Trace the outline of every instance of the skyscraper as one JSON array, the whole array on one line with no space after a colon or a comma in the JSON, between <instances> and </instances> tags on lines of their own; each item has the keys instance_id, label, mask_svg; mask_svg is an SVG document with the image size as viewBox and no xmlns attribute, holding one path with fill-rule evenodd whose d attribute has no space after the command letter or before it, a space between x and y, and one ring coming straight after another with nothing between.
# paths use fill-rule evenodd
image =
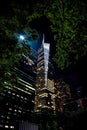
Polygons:
<instances>
[{"instance_id":1,"label":"skyscraper","mask_svg":"<svg viewBox=\"0 0 87 130\"><path fill-rule=\"evenodd\" d=\"M50 57L49 59L50 53L50 45L49 43L45 43L44 40L44 35L43 37L42 44L38 51L37 62L37 68L36 85L35 100L35 111L38 111L42 109L43 108L55 109L54 100L53 102L54 98L54 86L53 71L53 67L50 61Z\"/></svg>"},{"instance_id":2,"label":"skyscraper","mask_svg":"<svg viewBox=\"0 0 87 130\"><path fill-rule=\"evenodd\" d=\"M70 85L63 81L65 80L61 79L55 79L55 101L56 107L55 105L56 111L58 111L63 112L64 106L65 106L67 102L69 102L71 98Z\"/></svg>"},{"instance_id":3,"label":"skyscraper","mask_svg":"<svg viewBox=\"0 0 87 130\"><path fill-rule=\"evenodd\" d=\"M36 61L35 56L34 54L27 57L22 57L19 67L16 68L16 67L12 69L17 75L18 76L18 80L17 84L13 85L6 82L5 81L5 86L3 90L0 94L0 130L7 129L18 129L17 126L17 124L23 120L29 120L31 110L32 111L33 111L34 105L35 88L36 74L35 65ZM15 79L17 77L11 77Z\"/></svg>"}]
</instances>

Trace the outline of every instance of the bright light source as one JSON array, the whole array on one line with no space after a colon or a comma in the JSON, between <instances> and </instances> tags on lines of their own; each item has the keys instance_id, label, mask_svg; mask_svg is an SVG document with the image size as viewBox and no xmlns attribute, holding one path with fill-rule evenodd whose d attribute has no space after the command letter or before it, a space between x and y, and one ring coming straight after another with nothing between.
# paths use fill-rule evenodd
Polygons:
<instances>
[{"instance_id":1,"label":"bright light source","mask_svg":"<svg viewBox=\"0 0 87 130\"><path fill-rule=\"evenodd\" d=\"M20 35L20 39L23 40L24 40L24 36Z\"/></svg>"},{"instance_id":2,"label":"bright light source","mask_svg":"<svg viewBox=\"0 0 87 130\"><path fill-rule=\"evenodd\" d=\"M11 129L15 128L13 127L15 126L10 126Z\"/></svg>"},{"instance_id":3,"label":"bright light source","mask_svg":"<svg viewBox=\"0 0 87 130\"><path fill-rule=\"evenodd\" d=\"M8 128L10 126L6 125L5 124L5 128Z\"/></svg>"}]
</instances>

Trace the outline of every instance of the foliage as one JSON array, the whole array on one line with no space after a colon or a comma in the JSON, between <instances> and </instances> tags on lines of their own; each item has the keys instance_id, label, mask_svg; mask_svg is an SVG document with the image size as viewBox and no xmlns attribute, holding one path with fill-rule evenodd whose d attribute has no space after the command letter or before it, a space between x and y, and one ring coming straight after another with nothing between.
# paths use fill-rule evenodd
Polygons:
<instances>
[{"instance_id":1,"label":"foliage","mask_svg":"<svg viewBox=\"0 0 87 130\"><path fill-rule=\"evenodd\" d=\"M55 21L60 21L51 27L55 34L56 28L57 27L58 27L58 31L56 33L54 37L57 42L56 47L56 52L55 57L54 59L61 68L62 70L64 67L68 67L71 64L76 63L77 60L81 58L80 57L86 54L87 52L87 47L86 43L87 39L86 31L87 28L85 24L86 22L86 7L84 3L82 1L81 3L77 2L71 1L71 2L62 1L62 3L60 3L60 6L59 11L60 9L59 15L56 15ZM70 6L71 4L71 8ZM62 11L62 15L61 13Z\"/></svg>"},{"instance_id":2,"label":"foliage","mask_svg":"<svg viewBox=\"0 0 87 130\"><path fill-rule=\"evenodd\" d=\"M87 33L86 35L87 29L87 24L86 26L87 18L87 12L86 14L87 3L85 0L81 1L81 0L78 1L74 0L75 1L69 0L70 1L62 0L51 0L50 2L48 1L44 2L44 0L41 4L41 2L38 2L36 7L35 9L37 13L38 11L39 16L44 15L50 22L50 26L52 33L54 37L54 43L56 47L56 52L54 58L53 58L54 60L57 64L59 68L63 69L69 66L70 65L74 64L83 56L87 54L87 44L86 46L87 38Z\"/></svg>"},{"instance_id":3,"label":"foliage","mask_svg":"<svg viewBox=\"0 0 87 130\"><path fill-rule=\"evenodd\" d=\"M53 123L53 130L58 130L58 125L57 121L54 120Z\"/></svg>"},{"instance_id":4,"label":"foliage","mask_svg":"<svg viewBox=\"0 0 87 130\"><path fill-rule=\"evenodd\" d=\"M65 118L66 118L64 125L65 129L70 130L71 129L72 130L76 128L78 129L82 129L86 128L86 125L85 120L87 117L87 109L85 108L81 109L80 109L77 111L69 112L71 111L63 113L65 114Z\"/></svg>"},{"instance_id":5,"label":"foliage","mask_svg":"<svg viewBox=\"0 0 87 130\"><path fill-rule=\"evenodd\" d=\"M4 10L5 12L5 14L2 13L0 17L0 89L3 89L4 85L5 87L5 82L9 82L9 84L14 84L14 82L13 80L15 79L15 83L17 84L17 80L16 78L17 75L13 74L12 70L10 69L12 68L19 65L19 60L20 60L22 56L29 56L30 52L30 48L27 41L30 40L36 40L38 36L37 31L35 29L31 29L29 26L29 17L27 21L28 9L27 12L25 8L24 7L22 14L21 12L22 8L20 4L16 5L15 0L13 3L12 4L11 2L9 6L11 10L9 15L9 8L8 10ZM22 41L19 40L19 35L21 34L26 35L26 40ZM8 75L9 72L12 75ZM12 79L13 75L16 77L14 78L13 77Z\"/></svg>"},{"instance_id":6,"label":"foliage","mask_svg":"<svg viewBox=\"0 0 87 130\"><path fill-rule=\"evenodd\" d=\"M84 0L83 1L79 0L80 1L72 0L67 1L65 0L56 0L44 1L37 0L39 1L32 0L34 1L30 1L24 0L26 1L19 1L21 2L16 1L12 1L11 7L12 13L9 14L9 18L8 15L6 17L3 22L3 18L0 19L0 23L2 22L2 25L0 24L1 32L4 32L7 36L9 33L9 37L12 37L12 34L15 32L21 32L21 28L23 32L23 30L24 28L29 27L29 23L36 20L36 18L40 19L43 15L44 16L50 21L50 26L49 24L53 37L54 37L54 41L53 46L56 46L56 50L55 55L53 59L58 66L59 68L63 69L69 66L70 65L74 64L83 56L87 54L87 44L86 46L87 38L87 33L86 35L87 29L87 23L86 25L87 19L87 14L86 12L87 2ZM9 27L13 28L12 29L11 31L6 28ZM6 26L3 25L5 25L4 23L6 22ZM34 36L36 39L36 34Z\"/></svg>"},{"instance_id":7,"label":"foliage","mask_svg":"<svg viewBox=\"0 0 87 130\"><path fill-rule=\"evenodd\" d=\"M55 55L53 59L59 68L63 69L69 66L70 65L74 64L83 56L87 54L87 44L86 46L87 38L87 33L86 35L87 29L87 23L86 25L87 19L87 14L86 12L87 2L84 0L83 1L79 0L80 1L72 0L67 1L65 0L61 0L39 1L41 0L35 1L36 0L30 1L26 1L28 0L22 1L15 1L13 0L11 4L11 9L12 13L6 15L4 20L2 15L2 17L0 17L0 28L1 32L4 32L4 35L8 35L11 39L13 36L12 34L15 32L18 33L22 31L23 32L24 32L24 28L29 27L29 23L36 20L36 18L40 19L43 15L44 16L50 21L50 26L49 24L53 37L54 37L54 41L53 46L56 46L56 50ZM35 38L37 37L36 32L34 36ZM8 30L9 26L11 30Z\"/></svg>"}]
</instances>

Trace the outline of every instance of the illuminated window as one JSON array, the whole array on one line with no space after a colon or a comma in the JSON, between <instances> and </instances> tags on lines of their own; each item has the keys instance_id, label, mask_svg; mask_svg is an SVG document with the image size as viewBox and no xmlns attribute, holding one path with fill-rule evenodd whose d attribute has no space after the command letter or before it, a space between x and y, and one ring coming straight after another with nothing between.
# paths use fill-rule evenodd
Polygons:
<instances>
[{"instance_id":1,"label":"illuminated window","mask_svg":"<svg viewBox=\"0 0 87 130\"><path fill-rule=\"evenodd\" d=\"M16 112L17 110L18 109L13 110Z\"/></svg>"},{"instance_id":2,"label":"illuminated window","mask_svg":"<svg viewBox=\"0 0 87 130\"><path fill-rule=\"evenodd\" d=\"M12 93L12 95L15 95L15 93Z\"/></svg>"},{"instance_id":3,"label":"illuminated window","mask_svg":"<svg viewBox=\"0 0 87 130\"><path fill-rule=\"evenodd\" d=\"M8 91L9 95L11 92L12 91Z\"/></svg>"},{"instance_id":4,"label":"illuminated window","mask_svg":"<svg viewBox=\"0 0 87 130\"><path fill-rule=\"evenodd\" d=\"M1 125L0 123L0 127L3 127L2 123Z\"/></svg>"},{"instance_id":5,"label":"illuminated window","mask_svg":"<svg viewBox=\"0 0 87 130\"><path fill-rule=\"evenodd\" d=\"M10 126L11 129L14 129L14 126Z\"/></svg>"},{"instance_id":6,"label":"illuminated window","mask_svg":"<svg viewBox=\"0 0 87 130\"><path fill-rule=\"evenodd\" d=\"M5 118L5 116L1 115L2 118Z\"/></svg>"},{"instance_id":7,"label":"illuminated window","mask_svg":"<svg viewBox=\"0 0 87 130\"><path fill-rule=\"evenodd\" d=\"M17 94L17 97L19 97L21 96Z\"/></svg>"},{"instance_id":8,"label":"illuminated window","mask_svg":"<svg viewBox=\"0 0 87 130\"><path fill-rule=\"evenodd\" d=\"M9 126L7 125L5 125L5 128L9 128Z\"/></svg>"},{"instance_id":9,"label":"illuminated window","mask_svg":"<svg viewBox=\"0 0 87 130\"><path fill-rule=\"evenodd\" d=\"M17 111L20 113L23 111L19 110Z\"/></svg>"},{"instance_id":10,"label":"illuminated window","mask_svg":"<svg viewBox=\"0 0 87 130\"><path fill-rule=\"evenodd\" d=\"M48 97L48 94L47 93L43 93L43 94L38 95L41 97Z\"/></svg>"},{"instance_id":11,"label":"illuminated window","mask_svg":"<svg viewBox=\"0 0 87 130\"><path fill-rule=\"evenodd\" d=\"M10 119L9 115L8 117L7 115L7 119Z\"/></svg>"}]
</instances>

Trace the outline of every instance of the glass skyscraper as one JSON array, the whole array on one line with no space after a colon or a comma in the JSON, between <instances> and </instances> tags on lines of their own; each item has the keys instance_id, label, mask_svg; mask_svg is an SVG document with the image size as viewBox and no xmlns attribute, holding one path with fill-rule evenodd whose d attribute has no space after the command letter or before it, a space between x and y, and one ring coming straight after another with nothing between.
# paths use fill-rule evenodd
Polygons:
<instances>
[{"instance_id":1,"label":"glass skyscraper","mask_svg":"<svg viewBox=\"0 0 87 130\"><path fill-rule=\"evenodd\" d=\"M16 85L12 86L13 85L6 82L5 81L5 86L3 90L3 91L0 92L0 130L6 130L4 129L12 130L10 129L17 130L18 130L18 126L21 121L23 120L25 121L30 119L30 113L33 111L34 107L34 99L35 93L36 69L35 70L36 64L36 55L35 53L27 57L22 57L21 61L20 59L20 63L19 67L16 67L12 68L12 71L16 73L18 77L18 83ZM15 79L17 77L11 77Z\"/></svg>"},{"instance_id":2,"label":"glass skyscraper","mask_svg":"<svg viewBox=\"0 0 87 130\"><path fill-rule=\"evenodd\" d=\"M37 63L37 67L36 82L35 97L35 111L38 111L42 109L43 108L55 109L54 100L53 102L54 98L54 86L53 71L52 66L49 59L51 58L49 58L50 54L49 56L50 52L50 45L49 43L45 43L44 40L44 36L43 39L42 44L41 46L39 50L38 49Z\"/></svg>"}]
</instances>

